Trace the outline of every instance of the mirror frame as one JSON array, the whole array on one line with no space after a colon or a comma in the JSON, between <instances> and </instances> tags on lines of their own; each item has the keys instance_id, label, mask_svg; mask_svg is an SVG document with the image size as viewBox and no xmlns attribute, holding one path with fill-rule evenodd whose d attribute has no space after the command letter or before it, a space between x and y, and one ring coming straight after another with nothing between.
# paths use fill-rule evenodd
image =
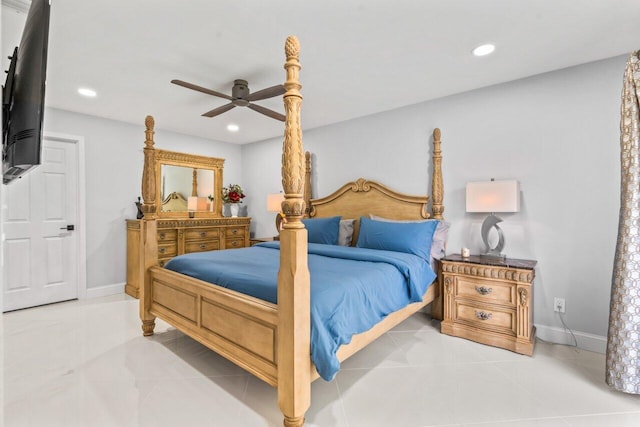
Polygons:
<instances>
[{"instance_id":1,"label":"mirror frame","mask_svg":"<svg viewBox=\"0 0 640 427\"><path fill-rule=\"evenodd\" d=\"M193 218L222 217L222 190L224 159L158 149L155 149L155 163L154 167L155 177L155 203L157 216L161 218ZM162 181L161 170L162 165L167 165L180 166L195 169L204 169L213 171L214 179L214 204L213 211L196 211L192 212L186 211L181 212L175 211L162 212L161 186Z\"/></svg>"}]
</instances>

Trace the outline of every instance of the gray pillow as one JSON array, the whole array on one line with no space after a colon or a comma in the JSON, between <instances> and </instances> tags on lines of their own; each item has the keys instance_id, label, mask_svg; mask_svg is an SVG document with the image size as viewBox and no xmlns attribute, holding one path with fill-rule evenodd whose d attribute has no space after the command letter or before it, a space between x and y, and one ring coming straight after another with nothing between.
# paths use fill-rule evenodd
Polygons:
<instances>
[{"instance_id":1,"label":"gray pillow","mask_svg":"<svg viewBox=\"0 0 640 427\"><path fill-rule=\"evenodd\" d=\"M354 228L354 224L355 220L351 219L347 219L345 220L341 220L339 226L338 241L338 245L347 246L351 246L352 239Z\"/></svg>"}]
</instances>

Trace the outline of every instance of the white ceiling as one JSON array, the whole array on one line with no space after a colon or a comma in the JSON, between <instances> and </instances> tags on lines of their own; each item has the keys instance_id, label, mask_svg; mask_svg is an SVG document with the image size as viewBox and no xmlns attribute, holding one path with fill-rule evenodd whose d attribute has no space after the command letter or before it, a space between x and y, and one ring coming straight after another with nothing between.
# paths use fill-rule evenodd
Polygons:
<instances>
[{"instance_id":1,"label":"white ceiling","mask_svg":"<svg viewBox=\"0 0 640 427\"><path fill-rule=\"evenodd\" d=\"M205 118L200 115L228 101L171 84L171 79L180 79L230 95L233 79L247 79L252 92L284 82L284 41L289 34L297 35L301 44L301 80L304 99L302 121L305 130L519 78L640 50L640 0L627 0L296 0L110 0L106 1L52 0L46 104L53 107L142 125L146 114L156 117L156 127L231 143L248 143L282 135L283 124L246 108L236 108L216 118ZM4 32L22 19L14 9L3 8L3 57L12 37ZM497 45L495 54L478 59L470 54L472 48L488 41ZM91 100L76 95L79 86L92 87L99 95ZM256 103L283 113L280 97ZM225 128L230 121L240 125L240 131L232 135ZM26 0L3 0L3 5L20 4Z\"/></svg>"}]
</instances>

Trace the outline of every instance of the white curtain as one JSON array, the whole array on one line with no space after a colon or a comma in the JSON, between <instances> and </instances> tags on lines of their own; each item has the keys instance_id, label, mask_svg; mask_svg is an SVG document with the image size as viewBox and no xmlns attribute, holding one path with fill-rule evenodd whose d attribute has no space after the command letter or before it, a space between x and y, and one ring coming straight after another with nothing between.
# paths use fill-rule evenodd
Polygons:
<instances>
[{"instance_id":1,"label":"white curtain","mask_svg":"<svg viewBox=\"0 0 640 427\"><path fill-rule=\"evenodd\" d=\"M640 109L639 105L640 93L640 50L631 54L627 62L623 85L620 128L621 132L620 142L621 146L621 199L618 234L613 273L606 364L606 381L613 388L627 393L640 394Z\"/></svg>"}]
</instances>

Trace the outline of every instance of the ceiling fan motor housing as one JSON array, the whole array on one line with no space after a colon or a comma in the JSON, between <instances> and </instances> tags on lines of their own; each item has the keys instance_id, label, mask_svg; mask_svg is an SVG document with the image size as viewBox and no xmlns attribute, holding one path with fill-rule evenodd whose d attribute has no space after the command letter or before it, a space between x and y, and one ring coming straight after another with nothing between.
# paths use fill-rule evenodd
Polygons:
<instances>
[{"instance_id":1,"label":"ceiling fan motor housing","mask_svg":"<svg viewBox=\"0 0 640 427\"><path fill-rule=\"evenodd\" d=\"M234 80L234 85L232 89L232 99L233 97L232 103L237 106L246 106L250 103L246 99L250 93L248 86L248 82L245 80L239 79Z\"/></svg>"}]
</instances>

